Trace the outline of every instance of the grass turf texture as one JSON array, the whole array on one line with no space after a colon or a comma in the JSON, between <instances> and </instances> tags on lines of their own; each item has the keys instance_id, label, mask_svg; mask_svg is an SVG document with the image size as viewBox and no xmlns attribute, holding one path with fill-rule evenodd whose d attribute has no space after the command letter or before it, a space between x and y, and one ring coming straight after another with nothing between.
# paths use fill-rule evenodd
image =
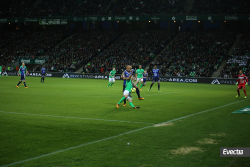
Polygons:
<instances>
[{"instance_id":1,"label":"grass turf texture","mask_svg":"<svg viewBox=\"0 0 250 167\"><path fill-rule=\"evenodd\" d=\"M28 89L23 86L16 88L19 77L4 76L0 80L0 166L43 155L87 143L111 137L112 138L72 149L31 160L11 166L17 167L31 167L35 166L44 167L65 167L98 166L102 167L119 166L157 167L162 166L174 167L183 166L204 166L247 167L250 163L250 157L244 158L220 158L220 147L249 147L250 114L230 114L232 112L250 105L248 99L244 100L243 91L240 98L236 98L236 85L218 85L183 83L161 83L161 92L157 92L157 83L153 86L150 92L147 91L152 82L147 82L146 86L142 88L141 96L145 97L145 101L139 101L136 94L133 94L133 102L136 107L140 105L141 109L133 109L128 105L124 108L121 104L119 109L115 108L115 104L122 98L122 81L116 81L112 88L107 88L108 80L47 78L44 83L40 83L40 77L26 77ZM226 106L158 126L153 125L202 111L226 105L232 103L236 103ZM118 136L117 135L139 129L144 127L148 128ZM91 119L80 119L82 118L93 118Z\"/></svg>"}]
</instances>

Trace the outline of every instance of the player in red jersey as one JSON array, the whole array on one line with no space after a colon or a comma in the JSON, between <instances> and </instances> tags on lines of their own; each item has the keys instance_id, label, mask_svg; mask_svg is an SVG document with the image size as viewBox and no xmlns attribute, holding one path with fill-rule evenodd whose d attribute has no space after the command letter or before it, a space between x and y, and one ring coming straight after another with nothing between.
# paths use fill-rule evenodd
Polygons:
<instances>
[{"instance_id":1,"label":"player in red jersey","mask_svg":"<svg viewBox=\"0 0 250 167\"><path fill-rule=\"evenodd\" d=\"M242 87L245 95L245 98L247 98L246 89L245 91L245 86L249 85L248 84L248 77L247 77L244 75L242 70L239 71L240 75L239 73L238 78L236 85L238 85L237 89L238 95L235 97L239 97L240 96L240 92L239 89L242 89Z\"/></svg>"}]
</instances>

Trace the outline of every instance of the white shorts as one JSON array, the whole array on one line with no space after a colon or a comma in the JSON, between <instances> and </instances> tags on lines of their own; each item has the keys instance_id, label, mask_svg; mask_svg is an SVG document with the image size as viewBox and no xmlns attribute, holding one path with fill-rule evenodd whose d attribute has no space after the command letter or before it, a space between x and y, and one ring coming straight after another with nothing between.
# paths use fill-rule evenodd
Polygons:
<instances>
[{"instance_id":1,"label":"white shorts","mask_svg":"<svg viewBox=\"0 0 250 167\"><path fill-rule=\"evenodd\" d=\"M1 71L0 74L1 76Z\"/></svg>"},{"instance_id":2,"label":"white shorts","mask_svg":"<svg viewBox=\"0 0 250 167\"><path fill-rule=\"evenodd\" d=\"M128 90L124 90L123 95L125 95L123 96L128 95L127 100L130 98L132 99L131 94Z\"/></svg>"},{"instance_id":3,"label":"white shorts","mask_svg":"<svg viewBox=\"0 0 250 167\"><path fill-rule=\"evenodd\" d=\"M109 82L115 82L115 78L109 78Z\"/></svg>"},{"instance_id":4,"label":"white shorts","mask_svg":"<svg viewBox=\"0 0 250 167\"><path fill-rule=\"evenodd\" d=\"M143 81L143 78L137 78L137 81Z\"/></svg>"}]
</instances>

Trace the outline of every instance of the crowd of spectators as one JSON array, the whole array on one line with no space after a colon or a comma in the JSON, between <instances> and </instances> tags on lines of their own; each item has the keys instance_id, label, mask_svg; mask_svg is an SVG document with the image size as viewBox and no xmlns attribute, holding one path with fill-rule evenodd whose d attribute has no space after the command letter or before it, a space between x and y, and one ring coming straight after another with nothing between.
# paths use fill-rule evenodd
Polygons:
<instances>
[{"instance_id":1,"label":"crowd of spectators","mask_svg":"<svg viewBox=\"0 0 250 167\"><path fill-rule=\"evenodd\" d=\"M85 31L74 34L72 37L66 40L55 47L54 47L50 49L45 53L44 54L45 56L49 56L49 60L46 62L47 66L47 68L53 71L75 71L83 65L87 64L95 55L99 53L112 41L119 36L120 32L118 31L114 31L98 30L96 31ZM84 67L84 72L91 72L85 69Z\"/></svg>"},{"instance_id":2,"label":"crowd of spectators","mask_svg":"<svg viewBox=\"0 0 250 167\"><path fill-rule=\"evenodd\" d=\"M193 6L192 7L190 11L190 14L226 14L224 15L233 14L249 14L249 12L248 8L250 5L250 1L248 0L233 1L229 0L194 0Z\"/></svg>"},{"instance_id":3,"label":"crowd of spectators","mask_svg":"<svg viewBox=\"0 0 250 167\"><path fill-rule=\"evenodd\" d=\"M23 57L34 56L38 56L43 55L45 51L53 47L62 40L65 36L69 34L70 33L62 31L58 30L60 31L24 31L6 32L0 35L0 53L4 56L11 56L18 57L22 56Z\"/></svg>"},{"instance_id":4,"label":"crowd of spectators","mask_svg":"<svg viewBox=\"0 0 250 167\"><path fill-rule=\"evenodd\" d=\"M62 16L95 16L104 12L105 15L139 15L162 14L227 14L249 14L248 8L250 5L250 0L231 1L233 0L195 0L190 11L188 13L186 10L186 0L119 0L115 1L105 0L43 0L38 3L40 4L33 6L36 1L30 0L0 0L0 17L27 17L31 11L31 17L39 17ZM110 3L109 9L104 10L108 3Z\"/></svg>"},{"instance_id":5,"label":"crowd of spectators","mask_svg":"<svg viewBox=\"0 0 250 167\"><path fill-rule=\"evenodd\" d=\"M162 76L179 76L206 77L210 77L214 71L216 71L223 59L225 55L226 55L235 39L235 32L210 31L201 31L199 32L185 32L181 33L175 41L159 56L158 56L156 61L151 62L149 72L151 72L154 65L157 65L161 70Z\"/></svg>"},{"instance_id":6,"label":"crowd of spectators","mask_svg":"<svg viewBox=\"0 0 250 167\"><path fill-rule=\"evenodd\" d=\"M87 16L93 15L97 15L102 11L104 7L108 2L109 1L101 0L44 0L39 3L33 11L32 9L32 16L84 16L89 15Z\"/></svg>"},{"instance_id":7,"label":"crowd of spectators","mask_svg":"<svg viewBox=\"0 0 250 167\"><path fill-rule=\"evenodd\" d=\"M243 70L243 73L249 77L250 75L250 33L248 32L244 32L241 37L239 41L235 47L232 54L228 60L226 65L220 73L220 78L237 78L239 73L239 70Z\"/></svg>"},{"instance_id":8,"label":"crowd of spectators","mask_svg":"<svg viewBox=\"0 0 250 167\"><path fill-rule=\"evenodd\" d=\"M129 64L133 65L136 69L140 63L144 69L148 63L159 53L174 36L176 34L172 31L166 30L146 30L148 31L140 30L133 30L135 31L130 31L123 34L122 36L103 51L99 53L97 57L93 58L91 62L84 68L88 71L96 73L107 73L111 71L112 67L116 67L117 72L121 74L123 69L124 70L126 65Z\"/></svg>"},{"instance_id":9,"label":"crowd of spectators","mask_svg":"<svg viewBox=\"0 0 250 167\"><path fill-rule=\"evenodd\" d=\"M31 10L32 6L33 5L35 1L33 0L0 0L0 17L23 17L27 16L28 12Z\"/></svg>"},{"instance_id":10,"label":"crowd of spectators","mask_svg":"<svg viewBox=\"0 0 250 167\"><path fill-rule=\"evenodd\" d=\"M186 1L184 0L118 0L115 2L111 2L111 4L107 14L114 15L139 15L158 14L183 14L185 13Z\"/></svg>"}]
</instances>

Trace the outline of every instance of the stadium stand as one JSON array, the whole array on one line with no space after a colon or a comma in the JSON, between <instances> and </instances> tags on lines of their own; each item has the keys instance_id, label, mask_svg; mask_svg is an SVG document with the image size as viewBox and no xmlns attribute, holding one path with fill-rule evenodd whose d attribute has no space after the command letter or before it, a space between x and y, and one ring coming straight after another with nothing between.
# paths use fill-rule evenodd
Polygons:
<instances>
[{"instance_id":1,"label":"stadium stand","mask_svg":"<svg viewBox=\"0 0 250 167\"><path fill-rule=\"evenodd\" d=\"M190 14L249 14L249 11L247 7L246 6L250 7L250 1L248 0L235 1L227 0L211 0L207 1L194 0L194 1L191 11L190 9Z\"/></svg>"},{"instance_id":2,"label":"stadium stand","mask_svg":"<svg viewBox=\"0 0 250 167\"><path fill-rule=\"evenodd\" d=\"M134 68L138 68L139 63L145 68L147 64L151 61L153 57L159 53L174 36L176 34L172 31L164 30L151 30L147 31L139 30L135 30L127 32L116 41L107 48L91 61L91 68L89 71L95 72L104 73L111 71L112 67L116 67L118 73L122 73L122 72L127 64L132 64Z\"/></svg>"},{"instance_id":3,"label":"stadium stand","mask_svg":"<svg viewBox=\"0 0 250 167\"><path fill-rule=\"evenodd\" d=\"M235 37L235 33L230 31L226 32L220 31L202 31L198 32L185 32L181 33L175 41L169 47L165 52L158 57L156 61L150 63L150 72L155 64L160 68L163 76L188 76L195 77L193 76L202 77L210 77L213 72L217 70L218 67L230 48L233 42Z\"/></svg>"},{"instance_id":4,"label":"stadium stand","mask_svg":"<svg viewBox=\"0 0 250 167\"><path fill-rule=\"evenodd\" d=\"M114 15L139 15L158 14L184 14L185 12L186 1L184 0L170 0L166 1L158 0L146 0L142 1L134 0L117 0L116 2L112 2L109 9L109 13L105 13L107 14Z\"/></svg>"},{"instance_id":5,"label":"stadium stand","mask_svg":"<svg viewBox=\"0 0 250 167\"><path fill-rule=\"evenodd\" d=\"M31 16L84 16L89 15L87 16L94 15L98 15L98 13L102 11L104 7L108 2L109 1L101 0L90 0L92 1L82 0L43 0L32 12Z\"/></svg>"},{"instance_id":6,"label":"stadium stand","mask_svg":"<svg viewBox=\"0 0 250 167\"><path fill-rule=\"evenodd\" d=\"M247 76L249 77L250 75L250 34L249 32L244 32L239 41L234 49L233 53L228 60L226 65L223 69L220 74L220 78L237 78L238 76L239 70L243 70L243 73Z\"/></svg>"},{"instance_id":7,"label":"stadium stand","mask_svg":"<svg viewBox=\"0 0 250 167\"><path fill-rule=\"evenodd\" d=\"M31 0L1 0L0 3L0 17L23 17L27 16L28 12L30 11L32 6L35 1Z\"/></svg>"},{"instance_id":8,"label":"stadium stand","mask_svg":"<svg viewBox=\"0 0 250 167\"><path fill-rule=\"evenodd\" d=\"M75 34L70 38L53 48L49 50L48 51L45 55L45 56L49 56L49 60L47 62L47 68L52 70L53 71L64 71L73 72L75 71L85 64L87 64L96 54L100 52L116 38L119 36L120 32L118 31L112 31L100 30L94 31L85 31L78 33ZM87 72L91 72L89 71L84 71Z\"/></svg>"},{"instance_id":9,"label":"stadium stand","mask_svg":"<svg viewBox=\"0 0 250 167\"><path fill-rule=\"evenodd\" d=\"M30 56L36 56L43 55L45 51L56 45L59 42L66 36L67 36L68 32L60 31L37 31L33 32L29 31L23 31L18 32L8 32L7 34L11 35L7 38L8 42L4 41L4 39L0 41L0 45L2 46L0 49L1 53L2 53L7 56L23 56L21 57ZM3 34L3 37L7 35Z\"/></svg>"}]
</instances>

